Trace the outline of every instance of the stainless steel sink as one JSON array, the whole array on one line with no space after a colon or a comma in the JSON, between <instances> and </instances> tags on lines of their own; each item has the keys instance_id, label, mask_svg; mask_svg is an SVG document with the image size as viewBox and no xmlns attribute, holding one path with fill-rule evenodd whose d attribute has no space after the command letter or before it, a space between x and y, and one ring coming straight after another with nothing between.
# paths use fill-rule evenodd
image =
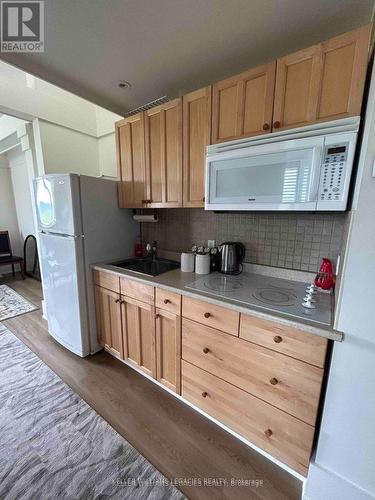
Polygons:
<instances>
[{"instance_id":1,"label":"stainless steel sink","mask_svg":"<svg viewBox=\"0 0 375 500\"><path fill-rule=\"evenodd\" d=\"M156 258L156 259L145 258L143 259L127 259L123 261L111 263L110 265L120 268L125 269L147 275L156 276L169 271L180 268L180 263L171 260L165 259Z\"/></svg>"}]
</instances>

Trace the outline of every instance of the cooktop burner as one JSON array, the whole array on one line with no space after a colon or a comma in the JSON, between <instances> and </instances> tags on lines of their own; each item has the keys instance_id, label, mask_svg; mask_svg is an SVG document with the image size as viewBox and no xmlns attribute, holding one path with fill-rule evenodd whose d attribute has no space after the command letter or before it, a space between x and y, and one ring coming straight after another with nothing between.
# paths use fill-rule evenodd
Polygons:
<instances>
[{"instance_id":1,"label":"cooktop burner","mask_svg":"<svg viewBox=\"0 0 375 500\"><path fill-rule=\"evenodd\" d=\"M231 278L226 276L220 275L215 275L209 280L205 280L203 284L208 290L224 292L233 292L243 287L243 282L238 280L230 279Z\"/></svg>"},{"instance_id":2,"label":"cooktop burner","mask_svg":"<svg viewBox=\"0 0 375 500\"><path fill-rule=\"evenodd\" d=\"M266 304L274 304L280 306L290 306L295 305L297 300L297 296L290 291L283 289L278 289L271 286L267 288L259 288L253 293L253 297L257 300Z\"/></svg>"},{"instance_id":3,"label":"cooktop burner","mask_svg":"<svg viewBox=\"0 0 375 500\"><path fill-rule=\"evenodd\" d=\"M186 287L210 295L222 297L228 300L266 310L273 311L327 325L331 325L331 295L319 291L314 297L314 308L307 308L302 306L303 300L306 294L306 287L311 284L249 273L245 273L235 276L230 276L217 273L213 273L201 277Z\"/></svg>"}]
</instances>

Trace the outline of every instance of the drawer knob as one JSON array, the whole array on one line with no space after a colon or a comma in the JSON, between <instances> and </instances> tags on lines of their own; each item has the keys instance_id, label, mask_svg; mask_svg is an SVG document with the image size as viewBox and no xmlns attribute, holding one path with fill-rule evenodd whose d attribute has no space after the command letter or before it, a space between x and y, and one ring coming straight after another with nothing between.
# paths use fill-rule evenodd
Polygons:
<instances>
[{"instance_id":1,"label":"drawer knob","mask_svg":"<svg viewBox=\"0 0 375 500\"><path fill-rule=\"evenodd\" d=\"M208 318L212 315L208 312L205 312L204 315L205 318Z\"/></svg>"},{"instance_id":2,"label":"drawer knob","mask_svg":"<svg viewBox=\"0 0 375 500\"><path fill-rule=\"evenodd\" d=\"M202 391L202 397L205 398L209 395L208 394L205 390L203 393Z\"/></svg>"},{"instance_id":3,"label":"drawer knob","mask_svg":"<svg viewBox=\"0 0 375 500\"><path fill-rule=\"evenodd\" d=\"M203 347L203 353L207 354L208 353L210 352L209 348L205 347L204 349Z\"/></svg>"},{"instance_id":4,"label":"drawer knob","mask_svg":"<svg viewBox=\"0 0 375 500\"><path fill-rule=\"evenodd\" d=\"M264 432L264 433L267 437L271 437L273 433L271 429L266 429Z\"/></svg>"},{"instance_id":5,"label":"drawer knob","mask_svg":"<svg viewBox=\"0 0 375 500\"><path fill-rule=\"evenodd\" d=\"M263 126L263 130L265 130L265 131L269 129L270 127L270 125L268 123L264 123Z\"/></svg>"},{"instance_id":6,"label":"drawer knob","mask_svg":"<svg viewBox=\"0 0 375 500\"><path fill-rule=\"evenodd\" d=\"M280 128L280 121L275 121L273 125L274 128Z\"/></svg>"},{"instance_id":7,"label":"drawer knob","mask_svg":"<svg viewBox=\"0 0 375 500\"><path fill-rule=\"evenodd\" d=\"M164 304L168 304L172 302L170 300L166 298L165 300L164 298Z\"/></svg>"},{"instance_id":8,"label":"drawer knob","mask_svg":"<svg viewBox=\"0 0 375 500\"><path fill-rule=\"evenodd\" d=\"M146 200L142 200L142 204L145 204L150 203L153 201L149 199L144 199Z\"/></svg>"},{"instance_id":9,"label":"drawer knob","mask_svg":"<svg viewBox=\"0 0 375 500\"><path fill-rule=\"evenodd\" d=\"M278 379L274 377L270 379L270 384L273 385L277 385L278 383Z\"/></svg>"},{"instance_id":10,"label":"drawer knob","mask_svg":"<svg viewBox=\"0 0 375 500\"><path fill-rule=\"evenodd\" d=\"M281 343L283 339L282 338L281 336L277 335L273 337L274 342L277 343Z\"/></svg>"}]
</instances>

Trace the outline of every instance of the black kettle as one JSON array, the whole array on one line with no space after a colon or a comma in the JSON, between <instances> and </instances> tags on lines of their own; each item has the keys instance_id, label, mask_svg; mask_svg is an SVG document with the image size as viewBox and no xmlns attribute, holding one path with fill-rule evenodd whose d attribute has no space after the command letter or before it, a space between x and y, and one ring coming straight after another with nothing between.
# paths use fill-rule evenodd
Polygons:
<instances>
[{"instance_id":1,"label":"black kettle","mask_svg":"<svg viewBox=\"0 0 375 500\"><path fill-rule=\"evenodd\" d=\"M242 243L238 242L225 242L220 245L220 265L219 270L221 273L228 274L236 275L241 273L243 268L242 263L244 259L245 255L245 247Z\"/></svg>"}]
</instances>

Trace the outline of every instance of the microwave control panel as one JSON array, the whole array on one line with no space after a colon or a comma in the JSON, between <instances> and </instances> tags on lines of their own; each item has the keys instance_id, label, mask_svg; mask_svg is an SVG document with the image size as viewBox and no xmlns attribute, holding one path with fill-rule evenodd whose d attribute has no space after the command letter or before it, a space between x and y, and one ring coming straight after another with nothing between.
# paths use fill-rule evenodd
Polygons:
<instances>
[{"instance_id":1,"label":"microwave control panel","mask_svg":"<svg viewBox=\"0 0 375 500\"><path fill-rule=\"evenodd\" d=\"M324 152L322 163L320 186L318 197L318 202L323 202L340 201L342 198L344 188L346 172L346 166L348 154L348 144L337 144L339 145L326 146Z\"/></svg>"}]
</instances>

